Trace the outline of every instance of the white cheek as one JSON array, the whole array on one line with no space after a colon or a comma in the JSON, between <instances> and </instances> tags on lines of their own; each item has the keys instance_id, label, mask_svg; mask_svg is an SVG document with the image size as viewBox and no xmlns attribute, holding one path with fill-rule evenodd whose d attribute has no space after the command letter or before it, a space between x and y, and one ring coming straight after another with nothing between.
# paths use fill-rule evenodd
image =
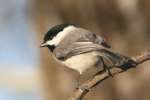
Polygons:
<instances>
[{"instance_id":1,"label":"white cheek","mask_svg":"<svg viewBox=\"0 0 150 100\"><path fill-rule=\"evenodd\" d=\"M77 29L73 26L70 26L66 28L61 32L59 32L57 36L55 36L52 40L48 41L47 42L48 45L55 45L55 46L59 44L65 37L66 36L69 34L70 34L71 30L72 31Z\"/></svg>"},{"instance_id":2,"label":"white cheek","mask_svg":"<svg viewBox=\"0 0 150 100\"><path fill-rule=\"evenodd\" d=\"M64 37L62 37L58 35L59 36L55 37L51 40L47 41L47 44L50 45L55 45L55 46L59 44L62 40Z\"/></svg>"},{"instance_id":3,"label":"white cheek","mask_svg":"<svg viewBox=\"0 0 150 100\"><path fill-rule=\"evenodd\" d=\"M48 45L56 45L56 43L52 40L50 40L45 43Z\"/></svg>"}]
</instances>

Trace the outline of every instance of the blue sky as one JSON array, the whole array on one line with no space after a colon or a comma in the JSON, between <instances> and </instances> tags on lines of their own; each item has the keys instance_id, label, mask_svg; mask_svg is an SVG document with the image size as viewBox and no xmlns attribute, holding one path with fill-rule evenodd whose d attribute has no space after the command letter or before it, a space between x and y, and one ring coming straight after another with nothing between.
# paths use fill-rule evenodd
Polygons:
<instances>
[{"instance_id":1,"label":"blue sky","mask_svg":"<svg viewBox=\"0 0 150 100\"><path fill-rule=\"evenodd\" d=\"M34 48L37 46L33 46L33 48L31 48L36 38L36 34L29 28L29 24L31 23L27 23L28 21L26 17L25 8L25 4L23 1L25 1L26 0L12 0L15 2L12 2L17 4L8 4L8 6L5 6L5 4L3 5L6 9L2 9L0 13L2 15L0 21L0 47L1 45L0 52L0 62L3 63L7 63L5 62L10 63L8 62L12 63L29 64L35 63L37 60L37 55L38 50L35 50L38 48ZM29 41L29 36L33 38L30 38L32 42ZM12 9L8 9L6 8L11 8L9 6L13 6L12 7ZM8 19L5 18L7 17ZM5 0L7 1L9 0Z\"/></svg>"},{"instance_id":2,"label":"blue sky","mask_svg":"<svg viewBox=\"0 0 150 100\"><path fill-rule=\"evenodd\" d=\"M12 75L24 76L29 77L29 73L33 73L38 70L38 66L37 65L39 64L38 57L39 59L38 50L38 44L35 44L36 38L36 33L30 28L30 24L26 16L26 2L29 0L0 0L0 7L1 5L0 14L0 71L4 74L0 73L0 99L1 100L38 100L37 90L39 89L35 88L31 89L31 88L25 90L27 91L21 90L23 91L18 91L17 88L10 88L15 86L13 86L1 85L1 83L6 83L1 81L5 80L9 80L9 76L11 72L11 76ZM19 78L18 81L20 81ZM20 73L23 72L25 73ZM8 79L4 79L7 78L8 78Z\"/></svg>"}]
</instances>

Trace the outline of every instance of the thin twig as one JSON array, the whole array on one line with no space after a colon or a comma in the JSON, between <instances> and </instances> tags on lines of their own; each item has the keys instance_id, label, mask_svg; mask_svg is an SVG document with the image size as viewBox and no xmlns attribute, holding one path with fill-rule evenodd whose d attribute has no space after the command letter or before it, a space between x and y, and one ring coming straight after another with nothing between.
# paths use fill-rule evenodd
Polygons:
<instances>
[{"instance_id":1,"label":"thin twig","mask_svg":"<svg viewBox=\"0 0 150 100\"><path fill-rule=\"evenodd\" d=\"M68 99L69 100L82 100L84 96L88 93L91 88L92 88L106 79L109 79L107 78L112 77L107 73L109 72L101 72L101 73L95 76L91 79L81 84L78 89L76 89L73 93ZM134 65L130 65L126 66L126 65L124 66L123 64L123 67L126 67L124 71L124 69L117 68L115 67L110 69L111 73L113 76L126 71L132 68L137 66L138 65L148 60L150 60L150 52L146 52L148 53L145 53L141 55L136 57L132 57L132 59L135 63Z\"/></svg>"}]
</instances>

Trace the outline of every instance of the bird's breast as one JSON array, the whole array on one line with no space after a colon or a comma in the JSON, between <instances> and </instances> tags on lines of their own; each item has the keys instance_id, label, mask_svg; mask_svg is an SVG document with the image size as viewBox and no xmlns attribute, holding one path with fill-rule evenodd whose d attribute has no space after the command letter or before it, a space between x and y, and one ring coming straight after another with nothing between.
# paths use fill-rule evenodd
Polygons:
<instances>
[{"instance_id":1,"label":"bird's breast","mask_svg":"<svg viewBox=\"0 0 150 100\"><path fill-rule=\"evenodd\" d=\"M98 58L96 52L87 52L89 53L84 53L79 55L73 56L68 59L64 61L62 61L63 64L68 67L77 71L81 74L88 69L92 67L94 67L98 60Z\"/></svg>"}]
</instances>

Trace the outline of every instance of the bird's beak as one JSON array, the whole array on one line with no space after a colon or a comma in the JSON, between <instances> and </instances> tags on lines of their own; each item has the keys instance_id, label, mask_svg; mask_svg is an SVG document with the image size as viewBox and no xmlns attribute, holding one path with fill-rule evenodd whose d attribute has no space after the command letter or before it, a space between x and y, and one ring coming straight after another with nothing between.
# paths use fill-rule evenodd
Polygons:
<instances>
[{"instance_id":1,"label":"bird's beak","mask_svg":"<svg viewBox=\"0 0 150 100\"><path fill-rule=\"evenodd\" d=\"M105 47L107 48L111 48L112 47L105 42L100 43Z\"/></svg>"},{"instance_id":2,"label":"bird's beak","mask_svg":"<svg viewBox=\"0 0 150 100\"><path fill-rule=\"evenodd\" d=\"M42 48L42 47L46 47L47 45L47 43L43 43L39 46Z\"/></svg>"}]
</instances>

